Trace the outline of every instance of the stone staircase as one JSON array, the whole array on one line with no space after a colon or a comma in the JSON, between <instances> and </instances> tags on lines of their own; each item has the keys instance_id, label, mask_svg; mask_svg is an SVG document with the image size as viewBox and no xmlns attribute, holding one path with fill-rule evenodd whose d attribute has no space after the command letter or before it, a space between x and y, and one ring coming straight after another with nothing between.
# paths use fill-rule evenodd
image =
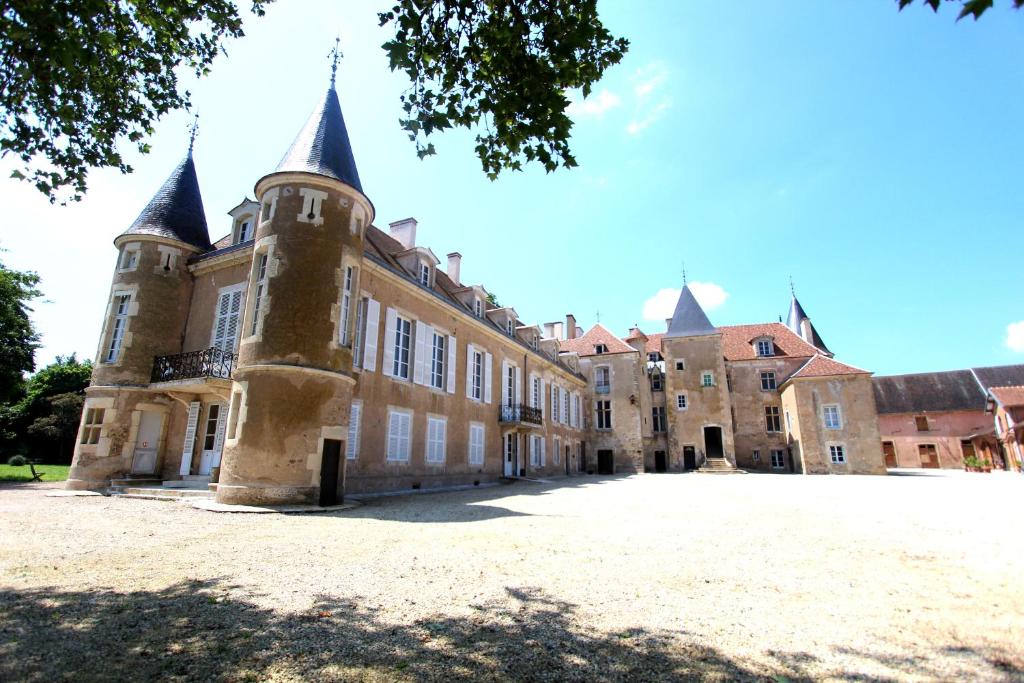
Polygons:
<instances>
[{"instance_id":1,"label":"stone staircase","mask_svg":"<svg viewBox=\"0 0 1024 683\"><path fill-rule=\"evenodd\" d=\"M701 473L720 474L745 474L745 472L736 468L725 458L707 458L705 463L697 471Z\"/></svg>"},{"instance_id":2,"label":"stone staircase","mask_svg":"<svg viewBox=\"0 0 1024 683\"><path fill-rule=\"evenodd\" d=\"M171 501L210 499L215 498L215 485L211 484L209 476L186 475L181 480L170 480L164 481L157 479L130 478L113 480L107 490L110 495L128 498Z\"/></svg>"}]
</instances>

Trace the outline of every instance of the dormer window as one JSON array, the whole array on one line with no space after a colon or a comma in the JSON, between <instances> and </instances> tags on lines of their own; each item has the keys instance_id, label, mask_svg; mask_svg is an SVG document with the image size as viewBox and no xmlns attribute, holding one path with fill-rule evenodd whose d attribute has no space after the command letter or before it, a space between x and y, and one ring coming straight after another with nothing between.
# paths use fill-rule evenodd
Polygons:
<instances>
[{"instance_id":1,"label":"dormer window","mask_svg":"<svg viewBox=\"0 0 1024 683\"><path fill-rule=\"evenodd\" d=\"M539 345L539 339L537 335L533 335L530 339L530 345L532 349L536 351Z\"/></svg>"},{"instance_id":2,"label":"dormer window","mask_svg":"<svg viewBox=\"0 0 1024 683\"><path fill-rule=\"evenodd\" d=\"M482 318L484 309L482 300L479 297L474 300L474 313L478 318Z\"/></svg>"},{"instance_id":3,"label":"dormer window","mask_svg":"<svg viewBox=\"0 0 1024 683\"><path fill-rule=\"evenodd\" d=\"M137 245L133 247L126 247L122 255L122 256L119 268L122 271L132 271L136 269L138 264L140 251Z\"/></svg>"},{"instance_id":4,"label":"dormer window","mask_svg":"<svg viewBox=\"0 0 1024 683\"><path fill-rule=\"evenodd\" d=\"M774 356L774 347L772 341L767 339L756 340L755 347L757 356L762 357L767 357Z\"/></svg>"},{"instance_id":5,"label":"dormer window","mask_svg":"<svg viewBox=\"0 0 1024 683\"><path fill-rule=\"evenodd\" d=\"M515 321L510 318L507 322L507 332L510 337L515 337Z\"/></svg>"},{"instance_id":6,"label":"dormer window","mask_svg":"<svg viewBox=\"0 0 1024 683\"><path fill-rule=\"evenodd\" d=\"M236 243L246 242L253 239L253 223L251 219L246 218L239 223Z\"/></svg>"},{"instance_id":7,"label":"dormer window","mask_svg":"<svg viewBox=\"0 0 1024 683\"><path fill-rule=\"evenodd\" d=\"M595 354L600 355L604 354L608 352L608 347L604 344L598 344L594 346Z\"/></svg>"},{"instance_id":8,"label":"dormer window","mask_svg":"<svg viewBox=\"0 0 1024 683\"><path fill-rule=\"evenodd\" d=\"M428 264L421 262L419 265L419 282L426 287L431 287L431 269Z\"/></svg>"}]
</instances>

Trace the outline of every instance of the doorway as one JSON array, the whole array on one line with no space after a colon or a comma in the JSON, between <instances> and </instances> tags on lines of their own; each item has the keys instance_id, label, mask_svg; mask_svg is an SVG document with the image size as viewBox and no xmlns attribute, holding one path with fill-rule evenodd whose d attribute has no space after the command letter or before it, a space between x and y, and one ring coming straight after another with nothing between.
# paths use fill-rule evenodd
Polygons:
<instances>
[{"instance_id":1,"label":"doorway","mask_svg":"<svg viewBox=\"0 0 1024 683\"><path fill-rule=\"evenodd\" d=\"M579 445L578 471L581 473L587 472L586 451L586 444L582 442Z\"/></svg>"},{"instance_id":2,"label":"doorway","mask_svg":"<svg viewBox=\"0 0 1024 683\"><path fill-rule=\"evenodd\" d=\"M566 445L564 451L564 463L566 477L570 475L570 465L571 449L569 445Z\"/></svg>"},{"instance_id":3,"label":"doorway","mask_svg":"<svg viewBox=\"0 0 1024 683\"><path fill-rule=\"evenodd\" d=\"M205 426L205 434L203 438L203 448L201 455L198 474L202 476L209 476L213 467L219 466L223 445L226 413L225 406L219 403L209 404Z\"/></svg>"},{"instance_id":4,"label":"doorway","mask_svg":"<svg viewBox=\"0 0 1024 683\"><path fill-rule=\"evenodd\" d=\"M663 473L667 471L667 464L666 453L663 451L655 451L655 473Z\"/></svg>"},{"instance_id":5,"label":"doorway","mask_svg":"<svg viewBox=\"0 0 1024 683\"><path fill-rule=\"evenodd\" d=\"M614 462L613 451L609 450L598 450L597 454L598 460L598 474L607 475L614 474Z\"/></svg>"},{"instance_id":6,"label":"doorway","mask_svg":"<svg viewBox=\"0 0 1024 683\"><path fill-rule=\"evenodd\" d=\"M893 442L886 441L882 443L885 466L887 468L895 468L898 466L896 456L895 448Z\"/></svg>"},{"instance_id":7,"label":"doorway","mask_svg":"<svg viewBox=\"0 0 1024 683\"><path fill-rule=\"evenodd\" d=\"M936 446L933 444L921 444L918 446L921 465L922 468L932 468L936 469L940 467Z\"/></svg>"},{"instance_id":8,"label":"doorway","mask_svg":"<svg viewBox=\"0 0 1024 683\"><path fill-rule=\"evenodd\" d=\"M724 457L722 433L721 427L713 426L708 426L703 428L706 454L708 459L717 458L719 459Z\"/></svg>"},{"instance_id":9,"label":"doorway","mask_svg":"<svg viewBox=\"0 0 1024 683\"><path fill-rule=\"evenodd\" d=\"M341 501L339 484L342 479L341 460L342 440L332 439L324 439L321 463L319 505L323 507L336 505Z\"/></svg>"},{"instance_id":10,"label":"doorway","mask_svg":"<svg viewBox=\"0 0 1024 683\"><path fill-rule=\"evenodd\" d=\"M511 478L516 476L518 460L518 441L516 433L508 433L505 438L505 449L504 468L503 473L505 477Z\"/></svg>"},{"instance_id":11,"label":"doorway","mask_svg":"<svg viewBox=\"0 0 1024 683\"><path fill-rule=\"evenodd\" d=\"M141 411L131 470L132 474L156 475L159 442L162 434L164 421L164 413L151 411Z\"/></svg>"},{"instance_id":12,"label":"doorway","mask_svg":"<svg viewBox=\"0 0 1024 683\"><path fill-rule=\"evenodd\" d=\"M684 446L683 451L684 471L690 471L696 469L696 451L694 446L690 445L688 446Z\"/></svg>"}]
</instances>

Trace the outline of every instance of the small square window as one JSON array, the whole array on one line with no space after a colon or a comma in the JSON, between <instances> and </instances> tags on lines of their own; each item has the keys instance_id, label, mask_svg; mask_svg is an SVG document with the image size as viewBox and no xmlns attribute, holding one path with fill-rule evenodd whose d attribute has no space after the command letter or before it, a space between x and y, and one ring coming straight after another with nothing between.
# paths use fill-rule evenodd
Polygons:
<instances>
[{"instance_id":1,"label":"small square window","mask_svg":"<svg viewBox=\"0 0 1024 683\"><path fill-rule=\"evenodd\" d=\"M840 445L830 445L829 449L831 461L834 464L843 464L846 462L844 446Z\"/></svg>"},{"instance_id":2,"label":"small square window","mask_svg":"<svg viewBox=\"0 0 1024 683\"><path fill-rule=\"evenodd\" d=\"M686 394L677 394L677 410L686 410L688 406L687 398Z\"/></svg>"},{"instance_id":3,"label":"small square window","mask_svg":"<svg viewBox=\"0 0 1024 683\"><path fill-rule=\"evenodd\" d=\"M135 270L138 264L139 256L139 249L126 249L123 254L120 269L126 271Z\"/></svg>"},{"instance_id":4,"label":"small square window","mask_svg":"<svg viewBox=\"0 0 1024 683\"><path fill-rule=\"evenodd\" d=\"M704 372L702 375L702 387L714 387L714 378L713 373L709 372Z\"/></svg>"},{"instance_id":5,"label":"small square window","mask_svg":"<svg viewBox=\"0 0 1024 683\"><path fill-rule=\"evenodd\" d=\"M785 468L785 464L784 451L780 450L771 450L771 465L772 469L780 470Z\"/></svg>"},{"instance_id":6,"label":"small square window","mask_svg":"<svg viewBox=\"0 0 1024 683\"><path fill-rule=\"evenodd\" d=\"M598 344L594 346L595 350L595 353L599 355L607 353L607 346L604 344Z\"/></svg>"},{"instance_id":7,"label":"small square window","mask_svg":"<svg viewBox=\"0 0 1024 683\"><path fill-rule=\"evenodd\" d=\"M760 373L761 389L764 391L771 391L776 390L777 386L776 381L776 374L772 371L763 371Z\"/></svg>"},{"instance_id":8,"label":"small square window","mask_svg":"<svg viewBox=\"0 0 1024 683\"><path fill-rule=\"evenodd\" d=\"M774 355L773 343L769 340L759 340L756 344L757 355L760 357L766 357Z\"/></svg>"},{"instance_id":9,"label":"small square window","mask_svg":"<svg viewBox=\"0 0 1024 683\"><path fill-rule=\"evenodd\" d=\"M928 416L915 416L915 422L917 431L921 432L925 432L929 431L929 425Z\"/></svg>"},{"instance_id":10,"label":"small square window","mask_svg":"<svg viewBox=\"0 0 1024 683\"><path fill-rule=\"evenodd\" d=\"M842 428L841 417L838 405L825 405L823 408L823 414L824 426L828 429L837 430Z\"/></svg>"},{"instance_id":11,"label":"small square window","mask_svg":"<svg viewBox=\"0 0 1024 683\"><path fill-rule=\"evenodd\" d=\"M677 360L675 363L675 369L678 371L683 371L685 368L685 362L682 360Z\"/></svg>"}]
</instances>

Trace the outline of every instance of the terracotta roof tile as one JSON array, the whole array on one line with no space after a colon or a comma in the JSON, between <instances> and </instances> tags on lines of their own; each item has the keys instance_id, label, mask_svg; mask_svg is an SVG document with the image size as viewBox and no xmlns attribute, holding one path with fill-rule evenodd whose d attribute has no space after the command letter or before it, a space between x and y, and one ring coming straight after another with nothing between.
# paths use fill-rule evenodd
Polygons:
<instances>
[{"instance_id":1,"label":"terracotta roof tile","mask_svg":"<svg viewBox=\"0 0 1024 683\"><path fill-rule=\"evenodd\" d=\"M1011 408L1024 407L1024 386L1007 386L1005 387L992 387L989 391L1004 408Z\"/></svg>"},{"instance_id":2,"label":"terracotta roof tile","mask_svg":"<svg viewBox=\"0 0 1024 683\"><path fill-rule=\"evenodd\" d=\"M869 376L870 372L853 367L819 354L813 357L792 375L788 379L802 378L864 374Z\"/></svg>"},{"instance_id":3,"label":"terracotta roof tile","mask_svg":"<svg viewBox=\"0 0 1024 683\"><path fill-rule=\"evenodd\" d=\"M607 348L607 353L633 353L637 351L598 322L583 335L575 339L560 341L560 348L562 352L575 352L581 357L598 355L595 351L595 345L604 344Z\"/></svg>"},{"instance_id":4,"label":"terracotta roof tile","mask_svg":"<svg viewBox=\"0 0 1024 683\"><path fill-rule=\"evenodd\" d=\"M815 347L807 343L785 325L781 323L756 324L718 327L718 331L722 334L722 348L725 359L730 361L759 359L752 341L761 337L768 337L772 338L776 356L801 358L814 356L819 352Z\"/></svg>"},{"instance_id":5,"label":"terracotta roof tile","mask_svg":"<svg viewBox=\"0 0 1024 683\"><path fill-rule=\"evenodd\" d=\"M645 347L645 351L648 353L662 353L662 341L664 337L664 333L658 333L656 334L647 335L647 341Z\"/></svg>"}]
</instances>

